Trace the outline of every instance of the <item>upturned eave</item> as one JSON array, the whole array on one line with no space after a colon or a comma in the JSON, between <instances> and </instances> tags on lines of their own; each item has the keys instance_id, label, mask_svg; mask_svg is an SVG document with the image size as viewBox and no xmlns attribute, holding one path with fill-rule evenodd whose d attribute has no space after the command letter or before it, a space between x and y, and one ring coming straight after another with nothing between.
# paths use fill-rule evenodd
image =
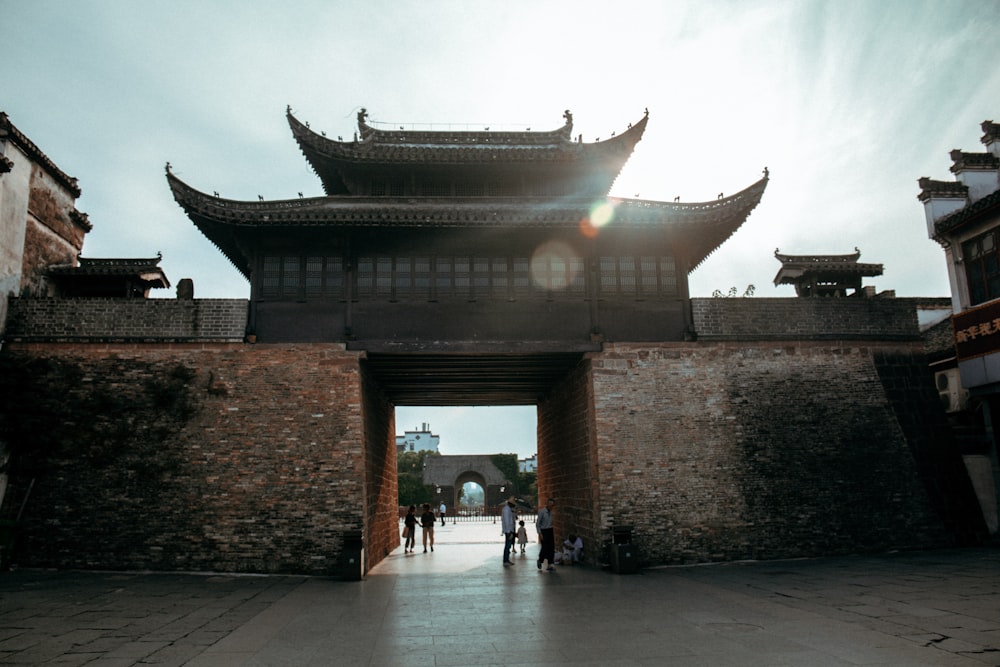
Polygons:
<instances>
[{"instance_id":1,"label":"upturned eave","mask_svg":"<svg viewBox=\"0 0 1000 667\"><path fill-rule=\"evenodd\" d=\"M238 238L266 230L318 228L395 228L532 229L580 229L581 221L587 219L596 200L584 197L403 198L332 196L271 201L242 201L226 199L196 190L179 179L167 168L167 179L175 199L203 234L218 247L245 276L249 277L249 260ZM768 181L766 176L733 196L705 202L688 203L618 198L601 198L612 205L614 214L607 231L627 229L659 229L675 238L685 251L688 271L693 270L736 231L760 202Z\"/></svg>"}]
</instances>

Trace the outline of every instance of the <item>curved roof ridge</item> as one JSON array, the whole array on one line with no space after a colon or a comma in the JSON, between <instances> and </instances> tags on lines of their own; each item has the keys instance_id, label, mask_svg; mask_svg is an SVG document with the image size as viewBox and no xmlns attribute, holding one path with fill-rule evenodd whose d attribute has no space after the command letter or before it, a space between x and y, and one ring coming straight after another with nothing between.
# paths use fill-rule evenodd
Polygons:
<instances>
[{"instance_id":1,"label":"curved roof ridge","mask_svg":"<svg viewBox=\"0 0 1000 667\"><path fill-rule=\"evenodd\" d=\"M781 253L776 247L774 255L780 262L808 262L821 264L824 263L847 262L855 262L860 258L861 252L857 247L853 253L841 254L812 254L796 255Z\"/></svg>"},{"instance_id":2,"label":"curved roof ridge","mask_svg":"<svg viewBox=\"0 0 1000 667\"><path fill-rule=\"evenodd\" d=\"M563 115L565 121L562 127L553 130L541 131L533 131L529 128L524 131L491 131L488 125L483 131L461 130L406 130L404 125L396 129L381 129L369 123L367 108L361 108L357 115L359 133L362 141L373 141L385 143L397 143L401 141L411 141L417 143L429 143L433 140L447 139L469 143L477 139L490 141L494 143L520 143L537 144L567 142L571 140L573 125L572 113L567 109Z\"/></svg>"},{"instance_id":3,"label":"curved roof ridge","mask_svg":"<svg viewBox=\"0 0 1000 667\"><path fill-rule=\"evenodd\" d=\"M11 122L6 112L0 111L0 139L8 137L24 151L30 158L35 160L58 182L73 194L75 198L79 198L82 193L77 178L69 175L63 171L32 141Z\"/></svg>"}]
</instances>

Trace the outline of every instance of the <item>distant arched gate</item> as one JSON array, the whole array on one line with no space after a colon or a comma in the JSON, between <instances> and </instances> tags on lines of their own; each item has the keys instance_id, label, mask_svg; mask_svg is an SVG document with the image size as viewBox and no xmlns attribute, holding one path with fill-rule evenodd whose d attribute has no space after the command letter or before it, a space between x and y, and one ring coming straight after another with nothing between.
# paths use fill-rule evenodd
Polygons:
<instances>
[{"instance_id":1,"label":"distant arched gate","mask_svg":"<svg viewBox=\"0 0 1000 667\"><path fill-rule=\"evenodd\" d=\"M503 472L494 464L490 455L443 455L426 457L423 473L423 483L433 486L435 503L439 505L443 501L450 510L458 505L458 489L467 482L475 482L484 489L486 508L498 506L510 494L514 481L507 478Z\"/></svg>"}]
</instances>

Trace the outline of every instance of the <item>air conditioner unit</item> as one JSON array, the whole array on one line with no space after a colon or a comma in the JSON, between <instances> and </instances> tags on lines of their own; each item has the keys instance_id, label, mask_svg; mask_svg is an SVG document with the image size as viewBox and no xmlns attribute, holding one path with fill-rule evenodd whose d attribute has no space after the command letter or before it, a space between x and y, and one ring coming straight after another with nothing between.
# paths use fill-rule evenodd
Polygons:
<instances>
[{"instance_id":1,"label":"air conditioner unit","mask_svg":"<svg viewBox=\"0 0 1000 667\"><path fill-rule=\"evenodd\" d=\"M969 395L968 391L962 387L959 369L948 369L935 373L935 379L936 385L944 410L949 413L958 412L966 409Z\"/></svg>"}]
</instances>

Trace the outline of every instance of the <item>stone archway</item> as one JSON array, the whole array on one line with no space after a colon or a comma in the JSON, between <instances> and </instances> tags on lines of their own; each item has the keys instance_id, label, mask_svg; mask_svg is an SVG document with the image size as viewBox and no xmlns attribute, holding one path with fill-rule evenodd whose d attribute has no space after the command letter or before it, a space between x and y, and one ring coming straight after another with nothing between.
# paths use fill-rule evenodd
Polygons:
<instances>
[{"instance_id":1,"label":"stone archway","mask_svg":"<svg viewBox=\"0 0 1000 667\"><path fill-rule=\"evenodd\" d=\"M483 491L484 495L483 503L487 506L487 490L488 486L484 477L479 473L475 471L467 471L460 474L455 481L455 492L454 506L457 510L461 504L459 490L464 488L465 485L470 483L478 485Z\"/></svg>"},{"instance_id":2,"label":"stone archway","mask_svg":"<svg viewBox=\"0 0 1000 667\"><path fill-rule=\"evenodd\" d=\"M423 474L424 483L435 487L435 501L439 503L442 499L450 507L455 507L457 503L457 490L467 481L474 481L484 488L486 507L493 507L502 502L505 493L512 481L506 478L504 474L492 461L490 455L450 455L448 456L431 456L426 459Z\"/></svg>"}]
</instances>

